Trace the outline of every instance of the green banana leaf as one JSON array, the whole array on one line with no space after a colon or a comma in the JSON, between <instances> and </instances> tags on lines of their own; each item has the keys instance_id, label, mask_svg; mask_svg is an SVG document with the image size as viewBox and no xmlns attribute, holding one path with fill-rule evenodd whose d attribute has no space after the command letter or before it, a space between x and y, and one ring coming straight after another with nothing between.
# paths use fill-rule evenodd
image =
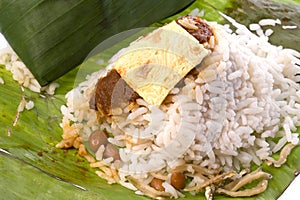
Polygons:
<instances>
[{"instance_id":1,"label":"green banana leaf","mask_svg":"<svg viewBox=\"0 0 300 200\"><path fill-rule=\"evenodd\" d=\"M145 26L169 16L184 8L195 0L183 0L179 1L167 0L162 1L158 0L145 1L141 0L122 1L118 0L76 0L68 1L60 0L56 1L44 0L32 0L28 1L12 0L0 0L0 30L20 57L42 86L47 84L61 76L80 64L91 50L100 42L113 35L125 30L138 27Z\"/></svg>"},{"instance_id":2,"label":"green banana leaf","mask_svg":"<svg viewBox=\"0 0 300 200\"><path fill-rule=\"evenodd\" d=\"M62 131L59 125L61 119L60 106L65 103L65 94L79 82L83 80L86 74L106 66L107 60L119 49L126 46L128 42L144 32L143 31L91 57L80 66L74 69L56 81L61 85L57 90L54 96L41 95L25 89L24 94L19 85L13 80L10 72L6 71L4 66L0 66L0 75L6 84L0 84L0 192L0 199L82 199L117 200L121 199L140 200L149 198L136 195L131 191L118 185L109 185L95 174L95 169L90 168L88 162L78 155L74 149L67 150L56 149L55 145L61 140ZM290 4L284 4L268 1L271 5L262 5L263 3L256 1L218 0L213 2L199 0L177 15L173 16L153 25L158 26L177 17L188 13L195 8L206 11L203 18L217 21L221 23L227 22L218 14L218 10L234 17L240 22L247 24L258 21L262 17L271 17L276 16L280 18L287 17L300 28L299 10L300 1L285 1ZM234 198L238 199L266 199L270 200L278 198L279 196L294 178L294 172L300 169L300 148L296 147L289 156L287 163L280 168L276 168L263 165L263 170L272 174L274 178L270 180L268 188L263 194L248 198ZM23 94L27 100L33 100L36 106L31 110L22 112L16 126L12 126L17 113L17 108ZM291 48L297 48L299 34L297 29L291 32L290 44L279 43ZM286 30L279 30L279 34L274 36L272 41L279 42ZM202 194L196 196L186 195L187 200L206 199ZM284 8L295 10L293 14L287 15L283 12ZM214 199L234 199L221 195L217 195ZM104 64L98 64L98 59L104 59ZM252 11L260 8L259 12L248 12L251 7ZM259 17L254 17L259 13Z\"/></svg>"}]
</instances>

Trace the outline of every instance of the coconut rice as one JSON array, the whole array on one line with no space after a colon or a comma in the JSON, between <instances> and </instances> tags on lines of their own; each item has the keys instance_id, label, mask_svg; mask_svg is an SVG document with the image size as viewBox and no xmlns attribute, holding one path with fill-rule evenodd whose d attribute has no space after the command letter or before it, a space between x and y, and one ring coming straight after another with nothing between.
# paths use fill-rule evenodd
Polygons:
<instances>
[{"instance_id":1,"label":"coconut rice","mask_svg":"<svg viewBox=\"0 0 300 200\"><path fill-rule=\"evenodd\" d=\"M34 77L32 73L30 71L14 51L9 45L5 48L0 50L0 63L1 65L5 65L5 68L12 73L12 78L22 87L27 88L34 92L39 93L45 92L45 93L50 95L54 95L55 91L59 86L59 84L55 82L53 82L46 86L42 87ZM4 84L4 81L1 83Z\"/></svg>"},{"instance_id":2,"label":"coconut rice","mask_svg":"<svg viewBox=\"0 0 300 200\"><path fill-rule=\"evenodd\" d=\"M257 35L253 33L244 26L228 18L235 27L236 31L231 30L229 25L222 25L212 22L208 22L216 31L215 47L211 55L207 56L198 67L187 75L170 93L160 107L150 105L142 99L137 100L138 106L130 110L122 110L126 115L118 118L118 121L98 123L96 111L89 108L89 101L93 95L95 86L99 78L105 75L119 55L115 55L106 69L95 72L88 76L86 80L66 94L67 104L61 107L63 118L61 125L64 131L62 141L56 145L60 148L79 147L80 154L84 156L91 162L91 167L98 168L97 175L111 183L118 183L143 195L145 194L153 198L168 197L184 197L181 191L175 189L170 182L170 172L185 166L182 170L192 179L184 189L194 194L204 190L209 197L212 183L218 185L221 180L229 179L235 180L244 176L241 170L249 168L252 163L259 166L265 161L278 167L285 162L286 157L292 148L299 144L299 135L297 130L300 125L300 92L299 87L300 75L300 53L294 50L272 45L268 40L272 32ZM103 158L104 147L100 147L94 156L90 155L83 144L92 132L100 129L104 129L113 135L108 140L113 144L119 147L120 161L114 163L112 158ZM163 180L164 192L154 192L149 184L155 177ZM234 196L229 192L229 187L214 189L215 192ZM210 170L214 176L197 176L200 170ZM281 159L277 161L271 155L282 150ZM267 185L266 178L259 184L264 191ZM274 20L260 21L260 25L267 23L280 23ZM215 181L200 186L207 178ZM255 25L251 25L250 29L254 31L260 29ZM270 177L260 171L260 177Z\"/></svg>"}]
</instances>

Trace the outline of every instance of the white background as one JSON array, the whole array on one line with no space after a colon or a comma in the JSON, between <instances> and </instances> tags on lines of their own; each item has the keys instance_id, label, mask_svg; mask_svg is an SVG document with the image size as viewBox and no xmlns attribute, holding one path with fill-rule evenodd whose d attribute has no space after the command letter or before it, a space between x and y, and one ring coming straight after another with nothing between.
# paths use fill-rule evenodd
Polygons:
<instances>
[{"instance_id":1,"label":"white background","mask_svg":"<svg viewBox=\"0 0 300 200\"><path fill-rule=\"evenodd\" d=\"M291 200L300 199L300 174L290 185L281 196L278 200ZM1 33L0 34L0 50L4 48L8 45L5 39Z\"/></svg>"},{"instance_id":2,"label":"white background","mask_svg":"<svg viewBox=\"0 0 300 200\"><path fill-rule=\"evenodd\" d=\"M7 45L7 43L5 39L1 33L0 34L0 51L3 47L4 49Z\"/></svg>"}]
</instances>

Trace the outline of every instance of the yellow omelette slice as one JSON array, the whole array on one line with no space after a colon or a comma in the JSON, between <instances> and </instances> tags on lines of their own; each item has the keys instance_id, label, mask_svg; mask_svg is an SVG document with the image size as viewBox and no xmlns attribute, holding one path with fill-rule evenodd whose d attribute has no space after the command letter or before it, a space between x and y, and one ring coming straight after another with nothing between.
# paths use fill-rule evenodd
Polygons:
<instances>
[{"instance_id":1,"label":"yellow omelette slice","mask_svg":"<svg viewBox=\"0 0 300 200\"><path fill-rule=\"evenodd\" d=\"M154 31L130 44L130 45L125 51L114 63L114 67L120 75L127 83L135 91L146 101L150 104L155 105L160 105L171 90L189 71L202 61L204 57L210 53L210 50L204 48L204 46L178 24L174 21Z\"/></svg>"}]
</instances>

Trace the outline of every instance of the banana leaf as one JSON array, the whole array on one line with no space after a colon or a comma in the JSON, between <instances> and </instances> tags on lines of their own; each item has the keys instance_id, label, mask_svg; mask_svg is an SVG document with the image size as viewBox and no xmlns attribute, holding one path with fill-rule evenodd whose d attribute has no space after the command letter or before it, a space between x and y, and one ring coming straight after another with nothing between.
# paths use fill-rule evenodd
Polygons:
<instances>
[{"instance_id":1,"label":"banana leaf","mask_svg":"<svg viewBox=\"0 0 300 200\"><path fill-rule=\"evenodd\" d=\"M0 0L0 30L13 48L42 86L58 78L80 64L84 60L86 56L96 45L110 36L125 30L138 27L146 26L154 22L169 16L189 5L193 0L183 0L179 1L167 0L163 1L157 0L148 1L138 0L125 1L115 0L76 0L68 1L60 0L56 1L42 0L18 1L20 0Z\"/></svg>"},{"instance_id":2,"label":"banana leaf","mask_svg":"<svg viewBox=\"0 0 300 200\"><path fill-rule=\"evenodd\" d=\"M118 185L109 185L95 174L95 169L90 168L88 162L78 155L74 149L67 150L56 149L55 145L61 140L62 131L59 125L61 121L60 105L65 104L65 94L79 82L83 80L86 74L106 66L107 61L115 52L124 47L132 40L138 36L141 32L118 43L110 48L95 54L81 65L57 80L60 85L54 96L41 95L27 90L23 92L19 85L12 78L10 72L6 71L4 66L0 66L0 77L4 78L5 85L0 84L0 135L0 194L2 199L98 199L103 200L110 199L117 200L121 199L140 200L149 198L137 195L133 192ZM294 1L286 1L294 5L268 1L273 7L267 6L254 8L259 5L258 1L242 1L232 0L224 1L220 0L212 2L199 0L177 15L173 16L153 25L158 26L177 17L188 13L197 7L205 11L203 18L217 21L221 23L227 23L217 12L221 11L236 18L238 21L247 23L256 22L261 18L256 18L257 12L245 12L249 9L260 9L259 14L263 17L288 17L281 11L286 8L295 10L299 9L300 2ZM234 198L243 200L258 199L277 199L293 179L295 171L300 169L300 148L296 147L289 156L286 164L279 168L262 165L263 170L273 175L267 190L263 193L254 197L244 198ZM12 126L17 114L17 107L23 96L28 100L34 101L35 107L31 110L22 112L16 125ZM298 43L299 29L295 29L290 39L293 43L289 44L291 48L296 48ZM293 23L300 25L298 10L295 15L288 16ZM205 199L204 195L193 196L186 194L187 200ZM279 34L274 36L273 40L281 38L285 31L280 30ZM217 195L214 199L234 199L221 195ZM103 64L98 63L99 59L105 60ZM282 45L287 45L284 41Z\"/></svg>"}]
</instances>

